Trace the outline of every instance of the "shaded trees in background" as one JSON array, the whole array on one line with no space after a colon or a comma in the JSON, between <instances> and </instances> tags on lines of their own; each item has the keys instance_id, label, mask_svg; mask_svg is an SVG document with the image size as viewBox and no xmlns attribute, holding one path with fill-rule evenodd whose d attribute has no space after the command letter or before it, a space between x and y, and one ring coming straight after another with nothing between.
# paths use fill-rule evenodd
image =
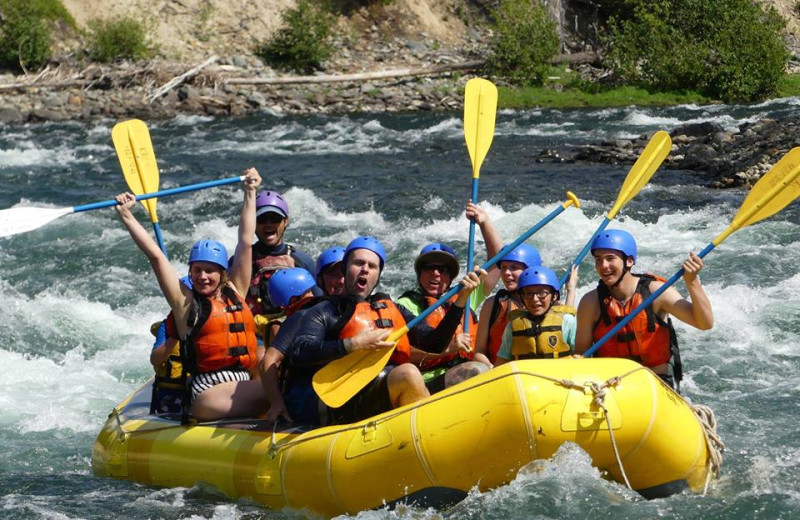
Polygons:
<instances>
[{"instance_id":1,"label":"shaded trees in background","mask_svg":"<svg viewBox=\"0 0 800 520\"><path fill-rule=\"evenodd\" d=\"M493 35L489 45L489 56L487 62L487 68L490 74L503 78L515 84L528 86L541 85L550 68L549 60L559 51L559 41L556 23L552 20L544 6L539 1L525 0L502 0L493 12Z\"/></svg>"},{"instance_id":2,"label":"shaded trees in background","mask_svg":"<svg viewBox=\"0 0 800 520\"><path fill-rule=\"evenodd\" d=\"M785 22L773 8L764 9L749 0L664 0L656 3L646 0L616 0L616 14L609 19L606 61L624 80L657 91L695 90L711 98L729 102L743 102L763 99L775 93L779 81L783 76L788 55L781 34ZM619 9L621 3L627 10Z\"/></svg>"}]
</instances>

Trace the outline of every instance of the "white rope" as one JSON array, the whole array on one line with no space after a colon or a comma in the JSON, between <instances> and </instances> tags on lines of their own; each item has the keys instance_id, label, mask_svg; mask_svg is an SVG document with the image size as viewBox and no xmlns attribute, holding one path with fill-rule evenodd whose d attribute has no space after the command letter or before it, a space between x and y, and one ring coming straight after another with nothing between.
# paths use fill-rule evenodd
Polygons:
<instances>
[{"instance_id":1,"label":"white rope","mask_svg":"<svg viewBox=\"0 0 800 520\"><path fill-rule=\"evenodd\" d=\"M709 456L707 465L708 469L703 491L703 495L707 494L708 488L712 477L716 478L719 476L723 458L722 452L725 450L724 444L716 430L717 426L716 416L710 407L703 405L690 405L693 412L703 427L703 431Z\"/></svg>"}]
</instances>

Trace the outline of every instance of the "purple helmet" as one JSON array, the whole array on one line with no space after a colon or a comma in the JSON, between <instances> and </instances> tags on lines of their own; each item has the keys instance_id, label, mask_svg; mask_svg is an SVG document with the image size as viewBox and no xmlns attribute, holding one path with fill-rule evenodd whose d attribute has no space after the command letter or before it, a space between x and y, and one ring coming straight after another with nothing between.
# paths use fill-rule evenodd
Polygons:
<instances>
[{"instance_id":1,"label":"purple helmet","mask_svg":"<svg viewBox=\"0 0 800 520\"><path fill-rule=\"evenodd\" d=\"M256 202L256 217L269 212L273 212L278 214L285 218L289 217L289 212L288 205L284 198L277 192L273 191L261 191L257 197Z\"/></svg>"}]
</instances>

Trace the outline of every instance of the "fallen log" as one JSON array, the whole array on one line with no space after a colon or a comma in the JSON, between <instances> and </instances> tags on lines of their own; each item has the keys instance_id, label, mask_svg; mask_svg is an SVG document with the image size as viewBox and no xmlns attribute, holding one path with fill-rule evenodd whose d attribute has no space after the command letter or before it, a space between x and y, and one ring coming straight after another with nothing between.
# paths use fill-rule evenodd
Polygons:
<instances>
[{"instance_id":1,"label":"fallen log","mask_svg":"<svg viewBox=\"0 0 800 520\"><path fill-rule=\"evenodd\" d=\"M457 71L477 70L485 65L485 60L476 60L457 64L452 64L426 67L397 69L374 72L332 75L296 76L262 78L264 77L246 78L233 78L224 80L224 83L234 85L265 85L316 83L350 82L380 79L418 76L433 75Z\"/></svg>"}]
</instances>

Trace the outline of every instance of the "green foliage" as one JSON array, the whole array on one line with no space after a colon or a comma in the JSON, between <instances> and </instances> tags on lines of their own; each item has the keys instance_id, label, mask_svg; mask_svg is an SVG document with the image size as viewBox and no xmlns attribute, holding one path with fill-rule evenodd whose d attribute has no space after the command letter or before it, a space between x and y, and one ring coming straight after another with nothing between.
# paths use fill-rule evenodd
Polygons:
<instances>
[{"instance_id":1,"label":"green foliage","mask_svg":"<svg viewBox=\"0 0 800 520\"><path fill-rule=\"evenodd\" d=\"M333 53L333 47L330 41L335 19L327 7L319 2L308 0L298 0L295 8L287 9L282 15L284 25L270 41L255 46L254 53L268 64L278 68L308 73L320 68L322 64Z\"/></svg>"},{"instance_id":2,"label":"green foliage","mask_svg":"<svg viewBox=\"0 0 800 520\"><path fill-rule=\"evenodd\" d=\"M607 60L622 77L636 85L659 91L695 90L711 98L728 102L751 101L763 99L775 93L788 55L781 38L784 22L774 9L762 10L759 5L748 0L664 0L658 3L646 0L625 0L630 16L625 18L615 17L610 20Z\"/></svg>"},{"instance_id":3,"label":"green foliage","mask_svg":"<svg viewBox=\"0 0 800 520\"><path fill-rule=\"evenodd\" d=\"M50 32L51 26L54 22L61 21L72 27L76 26L74 20L59 0L0 0L0 66L16 69L38 68L48 60L51 54L51 43Z\"/></svg>"},{"instance_id":4,"label":"green foliage","mask_svg":"<svg viewBox=\"0 0 800 520\"><path fill-rule=\"evenodd\" d=\"M513 83L523 85L541 85L548 69L550 58L558 52L559 42L555 23L549 16L546 10L540 3L529 0L503 0L494 12L494 34L490 44L490 52L487 67L491 74L505 78Z\"/></svg>"},{"instance_id":5,"label":"green foliage","mask_svg":"<svg viewBox=\"0 0 800 520\"><path fill-rule=\"evenodd\" d=\"M611 107L637 105L642 106L665 106L690 103L705 104L712 101L696 92L689 91L654 93L642 88L632 86L596 88L591 92L571 87L560 89L552 88L547 86L512 89L501 86L498 90L498 108L507 109L527 109L540 107L561 108L590 107Z\"/></svg>"},{"instance_id":6,"label":"green foliage","mask_svg":"<svg viewBox=\"0 0 800 520\"><path fill-rule=\"evenodd\" d=\"M148 39L146 29L142 22L132 16L121 16L107 20L96 19L89 22L90 32L88 46L89 54L92 60L100 62L110 62L128 59L134 61L148 58L154 54L155 48Z\"/></svg>"}]
</instances>

